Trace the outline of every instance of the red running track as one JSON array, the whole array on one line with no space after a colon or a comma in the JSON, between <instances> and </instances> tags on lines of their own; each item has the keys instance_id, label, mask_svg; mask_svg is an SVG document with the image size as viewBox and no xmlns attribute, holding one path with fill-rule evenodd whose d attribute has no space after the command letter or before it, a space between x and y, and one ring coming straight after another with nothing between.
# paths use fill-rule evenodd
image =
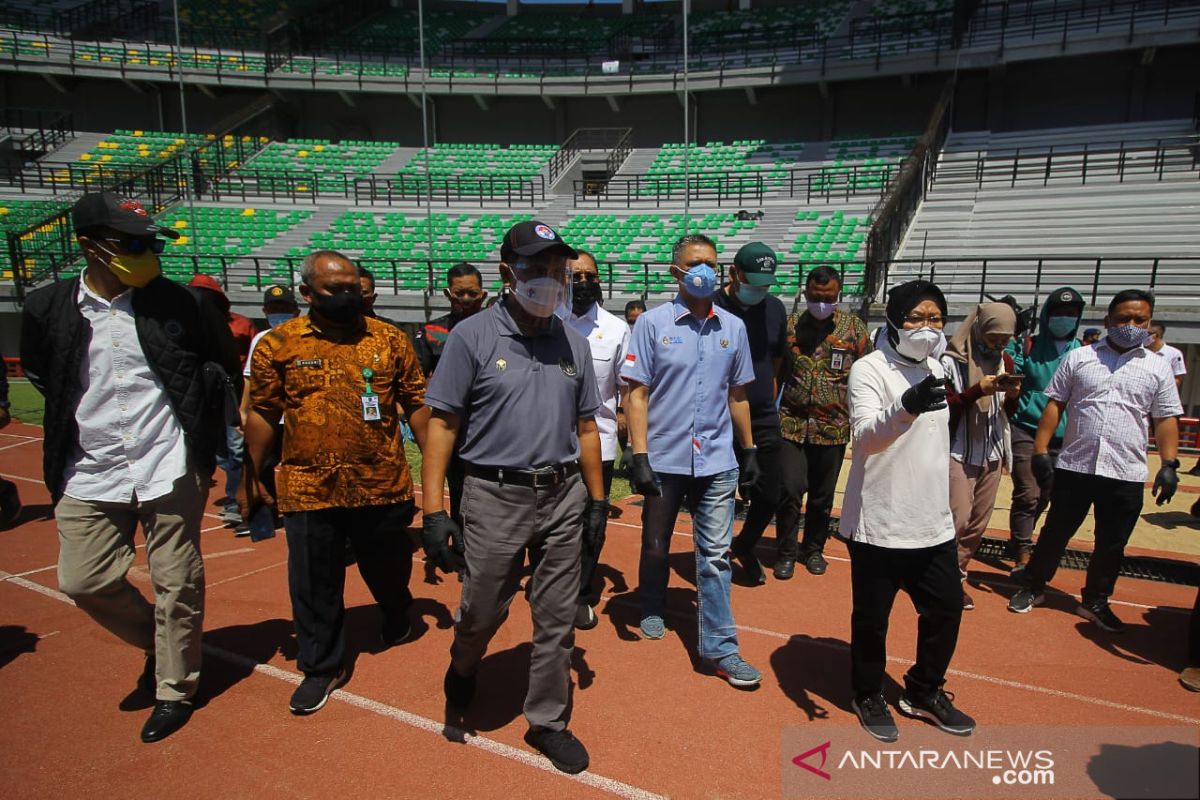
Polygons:
<instances>
[{"instance_id":1,"label":"red running track","mask_svg":"<svg viewBox=\"0 0 1200 800\"><path fill-rule=\"evenodd\" d=\"M284 538L252 545L209 517L203 537L208 588L204 670L197 711L189 725L162 744L142 745L137 735L148 711L120 709L141 668L141 656L97 627L56 591L56 535L40 473L40 428L14 424L0 433L0 474L18 482L27 510L20 525L0 534L0 788L5 798L109 797L546 797L775 797L781 792L780 742L784 728L849 725L849 570L842 544L831 542L829 573L754 587L734 585L734 604L743 655L766 674L759 690L743 692L695 669L694 569L686 527L676 533L667 638L648 642L637 637L636 579L640 529L636 507L610 523L599 627L579 634L573 663L574 709L571 727L591 751L592 770L577 777L560 774L524 745L521 711L531 629L526 602L519 597L482 667L477 705L466 721L448 720L441 691L459 585L416 567L412 584L420 617L413 642L378 653L376 610L354 569L345 589L353 677L321 713L297 719L285 707L298 676L286 581ZM978 609L966 613L948 688L980 724L1200 725L1200 699L1177 684L1194 587L1119 580L1114 608L1130 627L1121 637L1097 631L1074 615L1069 594L1050 595L1047 606L1021 617L1004 609L1010 583L1001 570L975 563L971 580ZM899 681L913 652L915 615L902 597L892 619L890 676ZM1064 592L1077 593L1083 574L1063 569L1054 586ZM149 594L143 560L131 579ZM902 731L920 722L898 718Z\"/></svg>"}]
</instances>

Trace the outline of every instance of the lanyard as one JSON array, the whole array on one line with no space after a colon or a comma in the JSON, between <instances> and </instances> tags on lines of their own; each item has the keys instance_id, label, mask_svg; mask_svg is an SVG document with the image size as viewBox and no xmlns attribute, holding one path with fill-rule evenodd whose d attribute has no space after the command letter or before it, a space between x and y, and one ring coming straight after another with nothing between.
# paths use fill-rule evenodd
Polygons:
<instances>
[{"instance_id":1,"label":"lanyard","mask_svg":"<svg viewBox=\"0 0 1200 800\"><path fill-rule=\"evenodd\" d=\"M375 395L371 382L374 377L374 372L369 368L362 368L362 376L364 380L365 386L364 396L371 396Z\"/></svg>"}]
</instances>

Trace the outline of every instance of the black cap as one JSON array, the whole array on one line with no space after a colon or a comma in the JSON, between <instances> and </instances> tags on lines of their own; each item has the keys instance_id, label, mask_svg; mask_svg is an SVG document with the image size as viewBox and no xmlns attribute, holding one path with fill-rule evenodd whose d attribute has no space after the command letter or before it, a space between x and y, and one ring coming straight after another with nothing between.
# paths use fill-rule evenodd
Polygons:
<instances>
[{"instance_id":1,"label":"black cap","mask_svg":"<svg viewBox=\"0 0 1200 800\"><path fill-rule=\"evenodd\" d=\"M1046 297L1044 304L1047 309L1069 308L1074 309L1077 315L1081 315L1085 307L1085 300L1079 292L1070 287L1061 287L1050 292Z\"/></svg>"},{"instance_id":2,"label":"black cap","mask_svg":"<svg viewBox=\"0 0 1200 800\"><path fill-rule=\"evenodd\" d=\"M277 302L287 303L294 306L298 305L294 292L291 287L283 285L272 285L264 292L263 301L264 306L270 303Z\"/></svg>"},{"instance_id":3,"label":"black cap","mask_svg":"<svg viewBox=\"0 0 1200 800\"><path fill-rule=\"evenodd\" d=\"M573 259L578 257L577 251L567 245L553 228L537 220L531 220L516 224L505 234L501 247L501 260L506 263L511 263L514 256L532 256L552 248L559 248L568 258Z\"/></svg>"},{"instance_id":4,"label":"black cap","mask_svg":"<svg viewBox=\"0 0 1200 800\"><path fill-rule=\"evenodd\" d=\"M106 227L131 236L143 238L161 235L175 240L180 236L178 231L157 225L140 203L134 200L121 200L109 192L83 194L72 207L72 219L75 232L98 227Z\"/></svg>"}]
</instances>

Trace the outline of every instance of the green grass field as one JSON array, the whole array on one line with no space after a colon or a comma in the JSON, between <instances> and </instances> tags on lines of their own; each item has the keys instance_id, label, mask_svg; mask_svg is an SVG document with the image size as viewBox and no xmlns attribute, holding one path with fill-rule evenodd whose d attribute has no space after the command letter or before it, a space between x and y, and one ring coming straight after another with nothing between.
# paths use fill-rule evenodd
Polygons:
<instances>
[{"instance_id":1,"label":"green grass field","mask_svg":"<svg viewBox=\"0 0 1200 800\"><path fill-rule=\"evenodd\" d=\"M10 410L12 418L28 424L41 425L43 421L44 405L42 395L25 380L15 379L10 381L9 399L12 405ZM412 442L407 442L405 452L415 482L420 482L421 452ZM612 485L611 498L613 502L625 498L631 493L628 481L621 478L615 478Z\"/></svg>"},{"instance_id":2,"label":"green grass field","mask_svg":"<svg viewBox=\"0 0 1200 800\"><path fill-rule=\"evenodd\" d=\"M44 407L43 397L28 381L21 379L10 379L9 398L11 405L10 413L12 418L28 424L42 425L43 421Z\"/></svg>"}]
</instances>

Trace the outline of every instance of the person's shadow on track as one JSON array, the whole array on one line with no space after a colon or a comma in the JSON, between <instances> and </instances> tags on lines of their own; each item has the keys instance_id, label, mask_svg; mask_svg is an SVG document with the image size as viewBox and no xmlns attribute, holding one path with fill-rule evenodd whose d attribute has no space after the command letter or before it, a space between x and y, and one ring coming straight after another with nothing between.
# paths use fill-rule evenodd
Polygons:
<instances>
[{"instance_id":1,"label":"person's shadow on track","mask_svg":"<svg viewBox=\"0 0 1200 800\"><path fill-rule=\"evenodd\" d=\"M0 668L3 668L23 654L35 652L40 637L28 630L24 626L12 625L2 625L0 629Z\"/></svg>"},{"instance_id":2,"label":"person's shadow on track","mask_svg":"<svg viewBox=\"0 0 1200 800\"><path fill-rule=\"evenodd\" d=\"M830 706L852 713L851 704L853 693L850 678L850 654L848 642L832 637L812 637L797 633L785 644L771 653L770 664L781 689L811 721L829 718ZM901 687L889 674L884 675L884 696L893 703L901 692ZM820 698L824 704L813 698Z\"/></svg>"},{"instance_id":3,"label":"person's shadow on track","mask_svg":"<svg viewBox=\"0 0 1200 800\"><path fill-rule=\"evenodd\" d=\"M1191 608L1176 606L1163 606L1144 610L1142 616L1143 624L1127 618L1124 632L1117 634L1106 632L1094 624L1081 619L1077 627L1081 636L1112 655L1132 663L1144 665L1152 664L1164 667L1174 672L1179 672L1187 666L1186 646Z\"/></svg>"},{"instance_id":4,"label":"person's shadow on track","mask_svg":"<svg viewBox=\"0 0 1200 800\"><path fill-rule=\"evenodd\" d=\"M275 618L251 624L230 626L205 632L204 637L205 654L202 669L202 676L194 702L198 710L240 682L253 674L255 665L268 663L276 654L282 654L287 661L295 661L297 654L293 623L290 619ZM121 704L122 710L134 710L133 706L127 707L134 699L135 691ZM231 659L212 652L214 648L232 655Z\"/></svg>"}]
</instances>

